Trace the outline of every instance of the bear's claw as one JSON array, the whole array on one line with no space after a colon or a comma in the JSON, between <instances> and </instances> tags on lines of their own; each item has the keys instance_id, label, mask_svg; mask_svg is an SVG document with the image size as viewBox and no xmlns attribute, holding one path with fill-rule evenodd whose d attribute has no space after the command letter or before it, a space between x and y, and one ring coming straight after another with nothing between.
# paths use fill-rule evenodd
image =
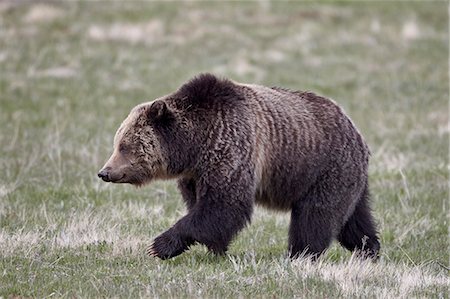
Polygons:
<instances>
[{"instance_id":1,"label":"bear's claw","mask_svg":"<svg viewBox=\"0 0 450 299\"><path fill-rule=\"evenodd\" d=\"M157 257L157 254L154 248L154 241L147 249L146 253L148 253L146 254L152 257Z\"/></svg>"},{"instance_id":2,"label":"bear's claw","mask_svg":"<svg viewBox=\"0 0 450 299\"><path fill-rule=\"evenodd\" d=\"M168 259L176 256L182 253L190 246L185 242L175 233L171 230L169 230L157 237L153 242L147 249L147 255L153 257L157 257L161 259Z\"/></svg>"}]
</instances>

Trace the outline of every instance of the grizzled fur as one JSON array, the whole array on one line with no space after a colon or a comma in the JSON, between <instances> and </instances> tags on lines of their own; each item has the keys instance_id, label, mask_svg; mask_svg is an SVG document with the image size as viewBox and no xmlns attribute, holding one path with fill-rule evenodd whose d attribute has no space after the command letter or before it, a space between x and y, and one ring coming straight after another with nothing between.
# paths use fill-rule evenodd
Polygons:
<instances>
[{"instance_id":1,"label":"grizzled fur","mask_svg":"<svg viewBox=\"0 0 450 299\"><path fill-rule=\"evenodd\" d=\"M179 255L195 243L203 244L219 255L225 252L233 238L250 220L255 203L272 209L290 211L289 246L290 256L294 258L303 253L315 256L320 255L335 237L347 250L358 250L364 255L376 258L380 247L369 206L368 173L369 149L352 122L334 102L309 92L292 91L285 89L243 84L203 74L182 86L178 91L152 102L142 104L133 109L116 134L114 153L99 175L106 181L142 185L154 179L177 178L180 191L189 212L166 232L157 237L147 253L165 259Z\"/></svg>"}]
</instances>

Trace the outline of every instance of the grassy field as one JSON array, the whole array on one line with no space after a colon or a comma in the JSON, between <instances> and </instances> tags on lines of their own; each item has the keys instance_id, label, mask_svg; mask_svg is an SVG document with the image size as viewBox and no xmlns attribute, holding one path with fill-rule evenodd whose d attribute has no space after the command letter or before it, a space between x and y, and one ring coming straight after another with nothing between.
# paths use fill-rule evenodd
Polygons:
<instances>
[{"instance_id":1,"label":"grassy field","mask_svg":"<svg viewBox=\"0 0 450 299\"><path fill-rule=\"evenodd\" d=\"M349 3L190 2L157 2L21 3L5 1L0 6L0 297L296 297L300 298L361 297L399 298L424 297L447 298L449 285L448 192L449 99L448 80L448 7L446 3L391 3L385 2ZM372 150L370 178L374 212L379 224L382 247L381 258L378 264L357 260L335 243L317 263L302 259L292 262L286 259L288 215L257 208L251 225L236 238L226 256L217 258L198 245L174 260L163 261L147 257L144 250L154 237L171 225L186 212L174 182L156 182L142 189L102 183L95 174L109 156L115 130L134 105L171 92L188 79L201 71L209 71L239 81L313 91L332 98L342 105L365 136Z\"/></svg>"}]
</instances>

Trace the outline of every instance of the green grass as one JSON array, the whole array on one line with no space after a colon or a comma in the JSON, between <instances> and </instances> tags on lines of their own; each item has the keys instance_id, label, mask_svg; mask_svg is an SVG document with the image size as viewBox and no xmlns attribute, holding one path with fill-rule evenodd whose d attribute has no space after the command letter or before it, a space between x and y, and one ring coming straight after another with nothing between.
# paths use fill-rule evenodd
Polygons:
<instances>
[{"instance_id":1,"label":"green grass","mask_svg":"<svg viewBox=\"0 0 450 299\"><path fill-rule=\"evenodd\" d=\"M97 2L29 3L1 2L0 11L0 297L299 297L304 298L319 297L448 297L448 181L449 110L448 105L448 8L446 3L391 3L385 2L349 3L167 2ZM346 110L366 138L372 150L370 180L374 212L379 223L382 246L381 259L377 264L357 260L335 243L319 262L312 263L304 258L293 262L286 259L288 216L257 208L252 223L234 241L227 256L216 258L199 245L173 260L162 261L144 256L146 246L186 212L174 182L156 182L142 189L104 184L97 179L96 173L110 154L115 130L134 105L171 92L188 79L201 71L208 71L240 81L314 91L334 99Z\"/></svg>"}]
</instances>

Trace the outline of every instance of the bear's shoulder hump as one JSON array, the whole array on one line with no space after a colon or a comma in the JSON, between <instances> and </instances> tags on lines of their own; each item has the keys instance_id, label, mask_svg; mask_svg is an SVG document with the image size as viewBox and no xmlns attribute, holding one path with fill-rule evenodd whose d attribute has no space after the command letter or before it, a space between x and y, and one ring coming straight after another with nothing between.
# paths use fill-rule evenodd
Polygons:
<instances>
[{"instance_id":1,"label":"bear's shoulder hump","mask_svg":"<svg viewBox=\"0 0 450 299\"><path fill-rule=\"evenodd\" d=\"M223 102L228 101L232 101L242 99L239 95L238 89L235 83L230 80L223 78L219 78L211 73L203 73L196 76L179 88L178 92L179 96L188 100L192 104L208 104L219 101Z\"/></svg>"}]
</instances>

